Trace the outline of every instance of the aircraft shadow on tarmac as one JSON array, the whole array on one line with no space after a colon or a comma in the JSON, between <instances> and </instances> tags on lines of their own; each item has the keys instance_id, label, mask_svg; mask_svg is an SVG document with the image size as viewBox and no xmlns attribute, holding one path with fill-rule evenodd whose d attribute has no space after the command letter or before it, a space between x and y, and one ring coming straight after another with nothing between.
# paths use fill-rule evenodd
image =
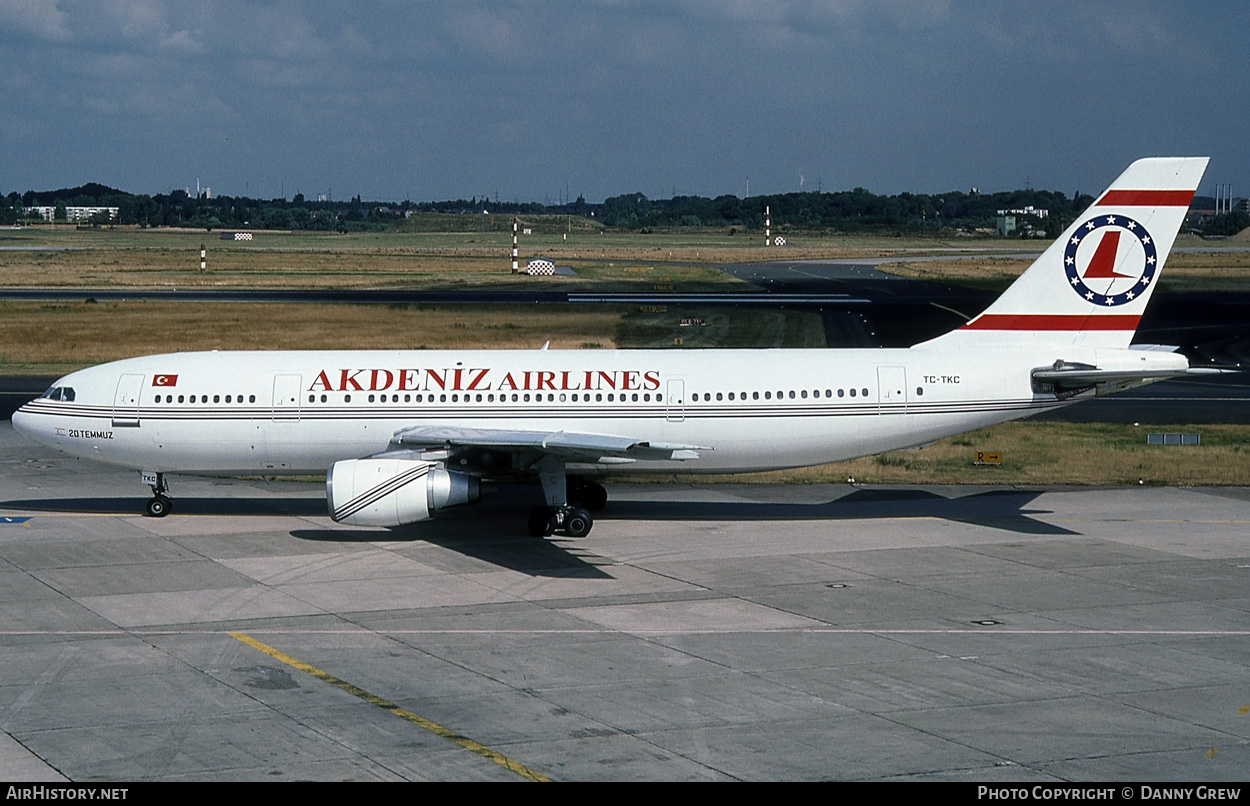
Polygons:
<instances>
[{"instance_id":1,"label":"aircraft shadow on tarmac","mask_svg":"<svg viewBox=\"0 0 1250 806\"><path fill-rule=\"evenodd\" d=\"M1051 514L1050 510L1027 508L1041 490L989 490L951 498L924 489L859 489L823 502L806 502L614 500L596 517L599 521L626 520L672 521L786 521L899 519L903 518L936 519L979 525L1022 534L1071 535L1079 533L1029 516ZM390 539L452 540L457 538L508 537L524 534L524 505L492 506L493 501L444 512L429 521L389 529ZM176 515L325 517L325 502L320 497L257 497L184 497L175 501ZM135 497L0 500L0 509L16 513L30 513L142 515L141 501ZM356 530L301 530L305 538L331 541L376 540L386 533L376 529Z\"/></svg>"},{"instance_id":2,"label":"aircraft shadow on tarmac","mask_svg":"<svg viewBox=\"0 0 1250 806\"><path fill-rule=\"evenodd\" d=\"M288 533L297 540L339 544L401 541L430 543L491 565L531 575L567 578L613 578L599 566L603 560L581 549L575 540L534 538L524 531L525 524L515 516L520 510L486 504L482 508L472 507L417 524L387 529L296 529ZM260 498L179 497L174 504L175 515L234 517L280 516L326 517L325 500L319 497L268 497ZM79 498L0 500L0 511L16 514L100 515L143 516L142 498L135 497Z\"/></svg>"},{"instance_id":3,"label":"aircraft shadow on tarmac","mask_svg":"<svg viewBox=\"0 0 1250 806\"><path fill-rule=\"evenodd\" d=\"M362 542L397 541L422 542L452 551L485 564L537 577L596 579L611 579L616 578L605 569L611 562L581 547L577 540L559 537L539 538L504 528L492 534L484 534L481 528L466 533L465 524L439 520L389 530L391 535L377 530L354 532L335 530L293 530L290 534L296 539L314 541L340 541L356 539Z\"/></svg>"},{"instance_id":4,"label":"aircraft shadow on tarmac","mask_svg":"<svg viewBox=\"0 0 1250 806\"><path fill-rule=\"evenodd\" d=\"M937 519L983 526L1021 534L1050 535L1076 535L1073 531L1035 519L1031 515L1051 514L1050 510L1026 508L1041 491L1017 490L992 490L951 498L929 491L916 489L858 489L854 492L820 503L795 503L678 501L612 501L602 517L617 520L655 520L678 521L712 520L735 521L775 521L915 519Z\"/></svg>"},{"instance_id":5,"label":"aircraft shadow on tarmac","mask_svg":"<svg viewBox=\"0 0 1250 806\"><path fill-rule=\"evenodd\" d=\"M686 501L612 501L598 516L599 522L622 521L774 521L783 522L915 519L937 519L980 526L1023 535L1060 536L1080 534L1030 516L1050 514L1050 510L1028 508L1041 491L1019 490L990 490L952 498L921 489L858 489L824 502ZM613 577L600 565L602 559L580 548L579 541L558 536L547 540L527 535L517 496L505 494L482 504L448 512L430 520L392 529L294 529L288 534L301 541L332 543L408 541L430 543L484 563L531 575L605 579ZM218 498L178 498L175 512L185 515L243 516L325 516L324 500L310 497ZM0 510L22 513L141 515L141 505L135 497L14 500L0 502ZM671 529L672 540L681 540L680 529Z\"/></svg>"}]
</instances>

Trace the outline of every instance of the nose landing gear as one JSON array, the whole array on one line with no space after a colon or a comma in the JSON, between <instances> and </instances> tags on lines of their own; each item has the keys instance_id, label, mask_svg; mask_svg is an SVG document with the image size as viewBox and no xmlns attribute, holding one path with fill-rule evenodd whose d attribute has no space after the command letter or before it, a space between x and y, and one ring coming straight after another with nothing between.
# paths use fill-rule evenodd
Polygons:
<instances>
[{"instance_id":1,"label":"nose landing gear","mask_svg":"<svg viewBox=\"0 0 1250 806\"><path fill-rule=\"evenodd\" d=\"M153 497L144 505L147 516L157 518L166 516L172 509L172 500L168 494L168 486L163 473L145 471L141 473L142 482L152 489Z\"/></svg>"}]
</instances>

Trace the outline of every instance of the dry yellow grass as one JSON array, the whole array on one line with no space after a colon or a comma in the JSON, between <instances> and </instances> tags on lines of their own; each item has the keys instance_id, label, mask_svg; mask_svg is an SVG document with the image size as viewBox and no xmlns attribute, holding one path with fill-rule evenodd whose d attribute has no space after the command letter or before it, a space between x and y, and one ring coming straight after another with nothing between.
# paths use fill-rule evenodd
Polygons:
<instances>
[{"instance_id":1,"label":"dry yellow grass","mask_svg":"<svg viewBox=\"0 0 1250 806\"><path fill-rule=\"evenodd\" d=\"M581 277L520 278L510 274L510 234L499 232L406 233L400 232L356 234L262 232L251 242L221 241L217 234L191 230L149 230L127 229L88 231L44 227L25 229L3 239L20 250L0 250L0 284L15 287L85 287L362 288L366 287L459 288L483 285L518 287L621 286L648 287L655 277L624 271L640 263L668 276L668 281L683 287L740 283L711 266L752 261L921 254L969 246L966 242L911 238L836 237L796 234L785 249L764 247L762 233L730 235L712 231L645 234L623 233L574 235L567 242L556 234L538 234L522 238L521 263L539 254L577 268ZM208 251L208 271L199 273L200 246Z\"/></svg>"},{"instance_id":2,"label":"dry yellow grass","mask_svg":"<svg viewBox=\"0 0 1250 806\"><path fill-rule=\"evenodd\" d=\"M883 272L907 278L933 282L948 282L1006 286L1026 270L1033 259L967 257L969 258L910 262L904 261L880 264L876 267Z\"/></svg>"},{"instance_id":3,"label":"dry yellow grass","mask_svg":"<svg viewBox=\"0 0 1250 806\"><path fill-rule=\"evenodd\" d=\"M794 482L803 483L856 481L871 484L1019 484L1042 485L1121 485L1142 483L1150 485L1250 486L1250 425L1144 425L1080 424L1024 421L1008 423L945 439L921 449L885 454L811 468L737 476L680 477L685 481ZM1202 444L1195 446L1147 446L1146 435L1151 432L1201 433ZM1005 454L1003 467L973 466L976 451L996 451Z\"/></svg>"},{"instance_id":4,"label":"dry yellow grass","mask_svg":"<svg viewBox=\"0 0 1250 806\"><path fill-rule=\"evenodd\" d=\"M645 286L662 281L683 285L740 284L737 279L708 267L691 263L666 266L649 275L627 271L628 259L613 254L601 262L573 258L577 250L550 256L579 270L579 276L532 277L511 274L508 256L498 250L457 248L424 250L410 249L331 250L313 249L210 249L207 271L200 273L198 250L148 249L91 249L56 251L0 252L0 283L10 287L63 287L160 289L175 288L328 288L456 289L479 286L564 290L593 281L597 284Z\"/></svg>"},{"instance_id":5,"label":"dry yellow grass","mask_svg":"<svg viewBox=\"0 0 1250 806\"><path fill-rule=\"evenodd\" d=\"M575 316L556 306L428 307L242 303L175 303L136 301L132 302L68 303L0 302L0 365L6 374L57 372L137 355L194 350L280 349L536 348L549 339L553 348L612 347L623 314L615 310L580 305Z\"/></svg>"},{"instance_id":6,"label":"dry yellow grass","mask_svg":"<svg viewBox=\"0 0 1250 806\"><path fill-rule=\"evenodd\" d=\"M1162 274L1162 287L1169 291L1250 291L1250 253L1214 250L1194 253L1175 253L1170 256ZM882 271L904 277L932 282L955 282L987 287L1006 287L1031 265L1033 258L985 258L970 256L943 260L903 261L881 264L877 267Z\"/></svg>"},{"instance_id":7,"label":"dry yellow grass","mask_svg":"<svg viewBox=\"0 0 1250 806\"><path fill-rule=\"evenodd\" d=\"M1162 275L1161 284L1166 291L1181 292L1187 291L1200 292L1226 291L1231 292L1241 292L1250 291L1250 253L1225 251L1174 254L1169 258Z\"/></svg>"},{"instance_id":8,"label":"dry yellow grass","mask_svg":"<svg viewBox=\"0 0 1250 806\"><path fill-rule=\"evenodd\" d=\"M537 234L522 239L521 263L539 254L574 267L580 276L534 278L510 275L510 234L502 232L405 233L401 232L351 234L262 232L251 242L221 241L216 232L128 229L81 231L61 228L31 228L2 239L19 250L0 250L0 284L12 287L235 288L542 288L647 289L663 283L685 290L743 284L713 267L750 261L953 255L949 260L885 264L883 270L921 279L1003 287L1028 266L1030 259L980 257L987 249L1004 252L1041 249L1045 244L1009 240L834 236L794 233L785 248L764 248L762 233L729 235L718 231L574 234L567 242L557 234ZM1214 249L1206 253L1173 255L1163 281L1250 287L1250 255ZM199 273L199 247L208 249L208 271ZM970 254L962 259L953 256L964 249Z\"/></svg>"}]
</instances>

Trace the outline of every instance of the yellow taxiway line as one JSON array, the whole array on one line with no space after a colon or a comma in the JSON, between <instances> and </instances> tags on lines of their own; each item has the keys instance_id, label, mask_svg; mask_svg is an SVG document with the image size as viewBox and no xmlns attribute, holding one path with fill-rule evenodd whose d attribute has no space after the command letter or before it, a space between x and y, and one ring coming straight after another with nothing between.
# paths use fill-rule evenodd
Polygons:
<instances>
[{"instance_id":1,"label":"yellow taxiway line","mask_svg":"<svg viewBox=\"0 0 1250 806\"><path fill-rule=\"evenodd\" d=\"M285 664L308 674L367 702L383 709L419 727L497 764L527 780L539 782L551 782L549 778L475 741L368 692L339 678L290 656L244 633L230 632L230 636L251 647Z\"/></svg>"}]
</instances>

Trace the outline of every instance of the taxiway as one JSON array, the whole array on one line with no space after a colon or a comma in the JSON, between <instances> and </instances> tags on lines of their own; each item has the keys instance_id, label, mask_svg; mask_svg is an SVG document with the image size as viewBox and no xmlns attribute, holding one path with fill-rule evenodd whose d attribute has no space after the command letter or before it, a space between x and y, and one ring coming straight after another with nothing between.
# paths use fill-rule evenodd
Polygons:
<instances>
[{"instance_id":1,"label":"taxiway","mask_svg":"<svg viewBox=\"0 0 1250 806\"><path fill-rule=\"evenodd\" d=\"M138 515L146 492L135 475L64 457L24 441L5 423L0 431L0 777L9 780L518 780L935 779L968 781L1243 780L1250 763L1250 491L1242 489L860 488L846 486L618 485L589 539L544 541L526 537L521 516L533 491L508 487L472 508L400 531L349 529L329 521L320 484L174 478L175 514L159 521Z\"/></svg>"}]
</instances>

